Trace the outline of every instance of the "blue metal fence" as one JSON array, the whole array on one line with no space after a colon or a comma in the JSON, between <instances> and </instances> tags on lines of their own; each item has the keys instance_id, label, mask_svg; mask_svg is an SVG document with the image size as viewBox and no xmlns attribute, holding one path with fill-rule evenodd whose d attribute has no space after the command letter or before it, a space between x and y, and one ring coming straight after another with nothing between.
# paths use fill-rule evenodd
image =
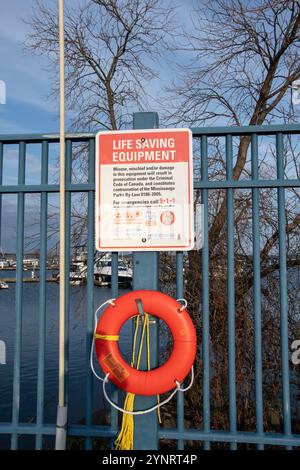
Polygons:
<instances>
[{"instance_id":1,"label":"blue metal fence","mask_svg":"<svg viewBox=\"0 0 300 470\"><path fill-rule=\"evenodd\" d=\"M201 338L203 366L203 425L202 429L184 428L184 401L182 393L177 396L177 429L158 427L154 418L137 418L136 448L156 449L160 439L177 440L178 449L183 449L185 441L202 441L205 449L210 449L211 443L218 442L229 443L231 449L236 449L241 443L254 444L261 450L265 445L300 446L300 435L292 434L291 420L288 325L288 314L285 215L285 188L300 188L300 180L284 178L283 153L283 136L287 134L300 134L300 125L285 126L210 128L192 128L193 136L200 139L201 178L195 181L194 187L201 191L204 213L203 224L204 244L202 250L201 296L203 332ZM1 135L0 140L0 195L17 194L17 221L15 327L12 418L10 422L0 422L0 434L10 435L11 449L18 449L18 435L35 435L35 449L42 449L42 436L53 436L55 432L55 422L44 422L45 372L46 296L47 222L48 195L59 192L59 185L48 183L49 145L59 141L59 135ZM264 433L263 396L262 335L260 257L259 191L263 188L277 188L278 196L280 317L283 433ZM252 193L253 272L254 276L253 299L255 358L256 433L239 431L237 427L235 318L234 290L235 286L234 231L234 189L249 189ZM118 431L118 415L111 409L111 425L93 425L93 380L89 365L90 346L93 332L94 294L94 163L95 143L94 134L69 134L66 138L66 272L67 280L69 276L71 249L70 239L71 229L71 193L82 192L87 193L87 276L86 370L85 385L86 389L85 424L69 424L68 435L84 438L85 448L92 448L94 438L114 439ZM227 194L227 271L229 410L229 430L211 429L210 375L210 361L209 236L209 190L224 189ZM20 378L22 363L21 356L24 236L24 198L27 193L40 194L40 252L38 352L36 422L20 422ZM134 288L158 288L158 269L159 253L137 253L133 255L134 277ZM259 179L258 162L258 139L261 135L276 136L277 179ZM233 137L249 135L251 139L251 179L233 180ZM221 137L225 139L226 161L226 177L223 181L210 179L208 169L208 137ZM71 177L73 152L72 147L77 141L88 145L88 180L84 183L73 183ZM25 184L26 147L32 143L41 143L41 184ZM2 185L4 147L9 144L19 144L18 183L13 185ZM179 251L176 255L176 293L178 298L184 297L183 254ZM136 113L134 123L135 128L157 127L158 123L156 113ZM112 297L118 296L118 253L112 253ZM66 285L66 306L67 319L69 314L70 287ZM150 398L140 400L139 406L148 406ZM155 354L156 337L154 325L153 350ZM143 440L138 434L142 430ZM68 340L68 327L65 332ZM113 398L117 399L115 390ZM2 217L2 227L5 222Z\"/></svg>"}]
</instances>

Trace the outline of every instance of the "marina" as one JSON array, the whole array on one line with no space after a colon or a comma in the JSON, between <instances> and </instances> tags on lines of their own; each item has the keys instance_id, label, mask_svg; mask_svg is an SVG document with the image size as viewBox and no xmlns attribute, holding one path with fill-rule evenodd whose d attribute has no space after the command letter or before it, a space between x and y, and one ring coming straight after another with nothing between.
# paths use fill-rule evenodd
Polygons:
<instances>
[{"instance_id":1,"label":"marina","mask_svg":"<svg viewBox=\"0 0 300 470\"><path fill-rule=\"evenodd\" d=\"M106 287L111 284L112 274L111 257L107 255L103 255L98 257L94 264L94 285L100 287ZM8 284L17 283L16 272L16 263L3 256L0 265L0 289L5 289L9 288ZM69 278L70 285L86 285L87 266L85 261L74 258L69 270L70 273ZM22 282L27 283L39 283L39 258L23 260L23 275ZM118 281L120 286L126 287L130 288L132 283L132 269L129 264L125 262L124 258L119 260L118 267ZM46 281L59 283L59 272L58 265L52 263L48 259L46 271L47 273Z\"/></svg>"}]
</instances>

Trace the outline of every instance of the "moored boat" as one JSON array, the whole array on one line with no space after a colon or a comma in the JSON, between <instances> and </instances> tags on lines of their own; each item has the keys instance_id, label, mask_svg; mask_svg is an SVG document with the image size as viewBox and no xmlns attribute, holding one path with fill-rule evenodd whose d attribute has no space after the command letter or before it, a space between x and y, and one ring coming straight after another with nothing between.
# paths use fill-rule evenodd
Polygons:
<instances>
[{"instance_id":1,"label":"moored boat","mask_svg":"<svg viewBox=\"0 0 300 470\"><path fill-rule=\"evenodd\" d=\"M0 281L0 289L8 289L9 287L9 286L6 282L2 281Z\"/></svg>"}]
</instances>

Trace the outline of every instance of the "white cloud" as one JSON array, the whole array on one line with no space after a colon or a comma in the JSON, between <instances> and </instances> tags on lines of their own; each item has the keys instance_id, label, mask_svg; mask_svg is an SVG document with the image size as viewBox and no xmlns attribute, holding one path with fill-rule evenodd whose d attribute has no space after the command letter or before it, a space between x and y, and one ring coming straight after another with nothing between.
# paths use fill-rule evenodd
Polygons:
<instances>
[{"instance_id":1,"label":"white cloud","mask_svg":"<svg viewBox=\"0 0 300 470\"><path fill-rule=\"evenodd\" d=\"M0 79L6 81L7 93L7 104L11 99L51 112L55 112L57 108L57 104L47 99L49 93L50 83L50 78L48 73L44 70L47 63L45 58L38 56L34 56L24 51L23 45L27 34L30 30L30 26L24 23L23 19L29 16L37 0L14 0L10 2L2 2L2 6L0 10L0 56L1 64Z\"/></svg>"},{"instance_id":2,"label":"white cloud","mask_svg":"<svg viewBox=\"0 0 300 470\"><path fill-rule=\"evenodd\" d=\"M15 120L9 119L5 116L1 117L0 115L0 134L4 134L13 133L15 134L20 133L27 133L32 132L32 129L24 127L24 125L19 125ZM1 107L0 110L1 112Z\"/></svg>"}]
</instances>

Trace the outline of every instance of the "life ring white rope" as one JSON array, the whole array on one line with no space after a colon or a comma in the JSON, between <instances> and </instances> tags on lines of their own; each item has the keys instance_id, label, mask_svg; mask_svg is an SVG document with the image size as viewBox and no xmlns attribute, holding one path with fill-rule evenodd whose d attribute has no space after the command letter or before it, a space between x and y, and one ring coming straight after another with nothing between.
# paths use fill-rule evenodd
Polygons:
<instances>
[{"instance_id":1,"label":"life ring white rope","mask_svg":"<svg viewBox=\"0 0 300 470\"><path fill-rule=\"evenodd\" d=\"M108 403L117 410L125 414L134 415L141 415L149 413L156 410L162 406L166 404L179 392L185 392L189 390L192 386L194 381L194 368L192 365L191 372L191 379L188 386L183 389L178 381L175 381L176 385L175 389L168 398L161 402L149 408L144 410L130 411L120 407L114 402L110 398L107 393L106 389L106 385L109 379L109 373L103 378L98 375L94 368L93 361L94 350L95 336L96 331L98 322L98 314L105 305L109 304L114 306L115 305L114 301L117 299L111 298L106 301L99 306L96 310L94 316L94 327L92 343L91 347L90 360L90 366L94 376L103 383L103 394ZM184 298L176 300L179 302L183 302L183 306L178 310L181 311L187 307L187 302Z\"/></svg>"},{"instance_id":2,"label":"life ring white rope","mask_svg":"<svg viewBox=\"0 0 300 470\"><path fill-rule=\"evenodd\" d=\"M93 360L94 356L95 332L96 333L97 326L98 320L98 314L105 305L109 304L115 306L114 301L116 300L115 298L111 298L106 301L99 306L96 310L94 314L94 327L92 343L91 347L90 358L90 366L94 376L100 381L104 381L104 378L100 377L97 373L94 368Z\"/></svg>"},{"instance_id":3,"label":"life ring white rope","mask_svg":"<svg viewBox=\"0 0 300 470\"><path fill-rule=\"evenodd\" d=\"M110 399L106 391L106 384L108 381L109 373L107 373L104 379L101 379L103 383L103 393L105 397L109 404L117 410L125 414L136 415L141 415L149 413L156 410L162 406L168 403L174 396L178 392L185 392L191 388L193 384L194 380L194 369L192 365L191 372L191 380L188 386L182 389L180 383L176 380L176 387L169 397L163 401L149 408L144 410L130 411L124 409L120 407Z\"/></svg>"}]
</instances>

